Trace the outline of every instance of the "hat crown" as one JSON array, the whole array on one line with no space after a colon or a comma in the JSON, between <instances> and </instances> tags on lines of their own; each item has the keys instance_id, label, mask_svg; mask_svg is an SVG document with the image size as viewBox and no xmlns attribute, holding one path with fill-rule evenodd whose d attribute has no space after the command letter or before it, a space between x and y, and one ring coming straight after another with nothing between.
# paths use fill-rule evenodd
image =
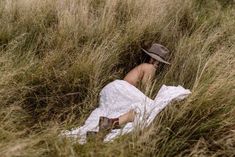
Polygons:
<instances>
[{"instance_id":1,"label":"hat crown","mask_svg":"<svg viewBox=\"0 0 235 157\"><path fill-rule=\"evenodd\" d=\"M152 45L148 50L149 52L159 56L164 59L167 59L169 56L169 50L164 46L160 44L159 44L156 43Z\"/></svg>"}]
</instances>

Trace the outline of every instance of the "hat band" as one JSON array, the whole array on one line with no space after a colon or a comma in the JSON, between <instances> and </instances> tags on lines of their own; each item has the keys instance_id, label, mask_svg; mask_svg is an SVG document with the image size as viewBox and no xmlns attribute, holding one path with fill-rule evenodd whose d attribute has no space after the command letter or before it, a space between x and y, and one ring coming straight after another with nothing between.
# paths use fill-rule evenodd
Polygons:
<instances>
[{"instance_id":1,"label":"hat band","mask_svg":"<svg viewBox=\"0 0 235 157\"><path fill-rule=\"evenodd\" d=\"M154 53L150 51L147 51L150 53L156 55L160 57L164 60L166 60L166 58L160 55Z\"/></svg>"}]
</instances>

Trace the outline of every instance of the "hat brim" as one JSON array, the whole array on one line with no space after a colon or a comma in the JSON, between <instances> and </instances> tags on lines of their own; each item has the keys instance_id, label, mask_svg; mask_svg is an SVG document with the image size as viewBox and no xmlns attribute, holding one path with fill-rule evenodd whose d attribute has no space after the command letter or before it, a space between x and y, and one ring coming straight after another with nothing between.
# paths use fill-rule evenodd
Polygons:
<instances>
[{"instance_id":1,"label":"hat brim","mask_svg":"<svg viewBox=\"0 0 235 157\"><path fill-rule=\"evenodd\" d=\"M150 53L146 50L142 48L141 48L144 52L154 59L160 62L170 65L170 63L166 61L159 56L155 54L151 53Z\"/></svg>"}]
</instances>

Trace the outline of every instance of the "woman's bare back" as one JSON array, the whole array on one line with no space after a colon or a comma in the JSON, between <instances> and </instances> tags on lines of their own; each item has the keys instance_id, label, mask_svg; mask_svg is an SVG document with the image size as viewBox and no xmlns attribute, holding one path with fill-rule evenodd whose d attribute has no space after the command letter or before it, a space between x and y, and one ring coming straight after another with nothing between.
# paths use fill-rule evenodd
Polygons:
<instances>
[{"instance_id":1,"label":"woman's bare back","mask_svg":"<svg viewBox=\"0 0 235 157\"><path fill-rule=\"evenodd\" d=\"M151 80L154 75L156 71L156 69L153 64L152 64L145 63L141 64L137 66L128 73L124 78L124 80L135 86L139 83L145 84L146 83L150 80Z\"/></svg>"}]
</instances>

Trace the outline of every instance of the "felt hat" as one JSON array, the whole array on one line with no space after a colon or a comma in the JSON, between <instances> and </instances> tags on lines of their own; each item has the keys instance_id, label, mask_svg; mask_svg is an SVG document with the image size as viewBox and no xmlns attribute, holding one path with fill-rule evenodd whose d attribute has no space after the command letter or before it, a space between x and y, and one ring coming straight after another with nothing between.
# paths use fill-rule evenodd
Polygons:
<instances>
[{"instance_id":1,"label":"felt hat","mask_svg":"<svg viewBox=\"0 0 235 157\"><path fill-rule=\"evenodd\" d=\"M155 43L147 50L146 50L142 48L141 49L147 54L154 59L160 62L170 65L170 63L166 61L168 59L169 55L169 50L164 46L160 44Z\"/></svg>"}]
</instances>

